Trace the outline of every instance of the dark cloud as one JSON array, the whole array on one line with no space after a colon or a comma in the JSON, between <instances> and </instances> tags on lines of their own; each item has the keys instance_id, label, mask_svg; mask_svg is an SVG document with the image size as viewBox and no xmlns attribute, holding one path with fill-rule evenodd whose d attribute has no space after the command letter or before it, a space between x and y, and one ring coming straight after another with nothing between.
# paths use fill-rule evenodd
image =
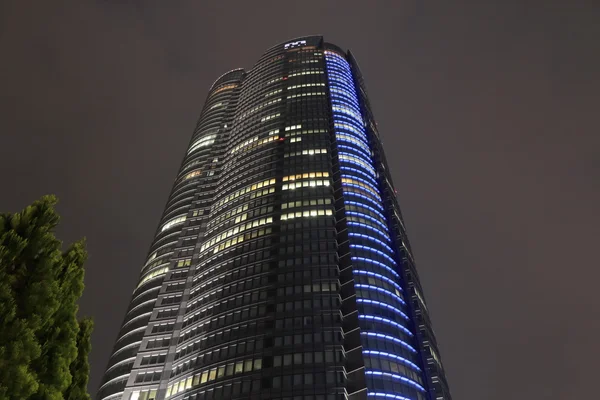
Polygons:
<instances>
[{"instance_id":1,"label":"dark cloud","mask_svg":"<svg viewBox=\"0 0 600 400\"><path fill-rule=\"evenodd\" d=\"M595 247L600 235L597 206L600 202L600 141L597 111L600 100L599 6L594 1L481 1L477 2L363 1L305 1L198 2L192 1L3 2L0 6L0 163L3 172L0 209L15 211L46 192L58 194L63 222L59 233L68 242L86 235L90 253L81 312L95 317L90 390L95 392L166 198L210 84L223 72L241 66L249 68L266 48L292 37L315 33L354 51L363 69L382 135L389 150L391 165L455 399L554 399L593 398L596 361L600 356L597 282L600 277Z\"/></svg>"}]
</instances>

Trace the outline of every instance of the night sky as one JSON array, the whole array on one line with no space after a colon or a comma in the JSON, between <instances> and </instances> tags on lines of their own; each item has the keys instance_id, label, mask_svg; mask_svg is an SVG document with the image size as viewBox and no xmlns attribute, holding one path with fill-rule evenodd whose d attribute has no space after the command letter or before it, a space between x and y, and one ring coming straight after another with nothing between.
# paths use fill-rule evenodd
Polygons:
<instances>
[{"instance_id":1,"label":"night sky","mask_svg":"<svg viewBox=\"0 0 600 400\"><path fill-rule=\"evenodd\" d=\"M600 238L600 1L461 1L147 1L78 1L0 1L0 211L17 211L47 192L59 195L62 220L58 234L67 243L87 236L89 255L81 314L95 317L90 388L94 396L172 184L210 85L220 74L237 67L250 68L267 48L296 36L315 34L354 52L363 71L384 143L455 400L597 399L600 318L598 242Z\"/></svg>"}]
</instances>

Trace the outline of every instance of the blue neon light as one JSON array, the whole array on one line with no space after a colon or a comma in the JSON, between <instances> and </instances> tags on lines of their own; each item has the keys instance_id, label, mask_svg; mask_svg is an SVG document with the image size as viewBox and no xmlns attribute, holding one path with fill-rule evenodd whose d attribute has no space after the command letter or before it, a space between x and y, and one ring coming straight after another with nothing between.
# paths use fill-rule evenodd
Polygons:
<instances>
[{"instance_id":1,"label":"blue neon light","mask_svg":"<svg viewBox=\"0 0 600 400\"><path fill-rule=\"evenodd\" d=\"M370 321L374 321L381 322L386 324L391 325L401 330L411 337L415 335L412 332L402 325L396 322L389 319L377 316L367 315L359 315L358 318Z\"/></svg>"},{"instance_id":2,"label":"blue neon light","mask_svg":"<svg viewBox=\"0 0 600 400\"><path fill-rule=\"evenodd\" d=\"M363 354L372 355L382 356L394 359L399 361L407 365L420 372L421 370L417 365L410 361L404 358L394 354L375 350L363 350L362 352Z\"/></svg>"},{"instance_id":3,"label":"blue neon light","mask_svg":"<svg viewBox=\"0 0 600 400\"><path fill-rule=\"evenodd\" d=\"M375 173L375 170L371 161L371 156L369 152L368 147L364 146L358 146L354 143L349 140L344 140L347 139L343 137L340 139L349 144L342 145L338 144L338 146L346 151L341 151L341 154L358 158L365 162ZM356 140L362 140L355 137L353 138ZM353 137L347 134L344 135ZM351 150L351 153L346 152ZM336 138L339 136L341 135L337 135Z\"/></svg>"},{"instance_id":4,"label":"blue neon light","mask_svg":"<svg viewBox=\"0 0 600 400\"><path fill-rule=\"evenodd\" d=\"M351 125L345 126L341 125L346 123L344 122L346 121L335 121L334 126L338 129L342 129L355 134L364 139L367 140L366 134L359 129ZM348 132L343 132L346 133Z\"/></svg>"},{"instance_id":5,"label":"blue neon light","mask_svg":"<svg viewBox=\"0 0 600 400\"><path fill-rule=\"evenodd\" d=\"M352 176L351 179L359 181L363 183L374 190L379 196L380 194L380 193L377 187L367 181L366 181L359 177L356 177Z\"/></svg>"},{"instance_id":6,"label":"blue neon light","mask_svg":"<svg viewBox=\"0 0 600 400\"><path fill-rule=\"evenodd\" d=\"M358 163L352 159L356 159L367 165L362 167L371 172L375 175L376 171L371 162L370 155L361 148L356 146L356 144L345 145L341 145L337 144L342 150L338 153L342 156L347 156L345 157L340 157L340 162L347 163L356 163L361 166L362 164Z\"/></svg>"},{"instance_id":7,"label":"blue neon light","mask_svg":"<svg viewBox=\"0 0 600 400\"><path fill-rule=\"evenodd\" d=\"M393 269L389 266L381 262L368 258L365 257L351 256L351 260L370 264L373 264L377 266L385 269L392 273L395 276L399 278L399 274Z\"/></svg>"},{"instance_id":8,"label":"blue neon light","mask_svg":"<svg viewBox=\"0 0 600 400\"><path fill-rule=\"evenodd\" d=\"M402 305L406 305L406 303L403 298L392 292L383 288L378 287L373 285L356 283L354 288L361 289L373 290L379 292L391 297L395 300L400 302Z\"/></svg>"},{"instance_id":9,"label":"blue neon light","mask_svg":"<svg viewBox=\"0 0 600 400\"><path fill-rule=\"evenodd\" d=\"M384 258L394 265L398 264L387 254L379 250L369 246L354 244L350 244L350 248L353 248L367 251L372 252Z\"/></svg>"},{"instance_id":10,"label":"blue neon light","mask_svg":"<svg viewBox=\"0 0 600 400\"><path fill-rule=\"evenodd\" d=\"M403 312L401 310L386 303L381 302L369 299L361 298L357 298L357 303L372 304L386 308L396 313L406 320L409 320L409 317Z\"/></svg>"},{"instance_id":11,"label":"blue neon light","mask_svg":"<svg viewBox=\"0 0 600 400\"><path fill-rule=\"evenodd\" d=\"M361 226L368 226L372 228L371 230L375 230L379 233L383 233L380 229L380 227L372 225L370 221L360 221L359 222L358 217L348 216L347 219L348 223L351 222L355 224L361 224ZM386 237L389 241L389 237L387 235L386 231L383 231L386 236Z\"/></svg>"},{"instance_id":12,"label":"blue neon light","mask_svg":"<svg viewBox=\"0 0 600 400\"><path fill-rule=\"evenodd\" d=\"M414 353L418 353L417 352L412 346L405 342L397 338L390 335L374 332L361 332L361 335L368 336L377 337L375 338L381 339L388 340L398 344L403 347Z\"/></svg>"},{"instance_id":13,"label":"blue neon light","mask_svg":"<svg viewBox=\"0 0 600 400\"><path fill-rule=\"evenodd\" d=\"M363 203L351 201L346 201L345 204L347 205L351 205L365 208L374 213L380 217L385 220L385 218L383 214L379 211L374 208L367 205Z\"/></svg>"},{"instance_id":14,"label":"blue neon light","mask_svg":"<svg viewBox=\"0 0 600 400\"><path fill-rule=\"evenodd\" d=\"M378 397L396 400L413 400L406 397L401 396L397 395L380 392L368 392L367 395L369 397Z\"/></svg>"},{"instance_id":15,"label":"blue neon light","mask_svg":"<svg viewBox=\"0 0 600 400\"><path fill-rule=\"evenodd\" d=\"M378 201L382 201L380 197L379 192L374 191L372 192L368 190L369 188L364 187L358 184L347 182L343 182L342 185L343 188L355 188L360 190L359 194L360 193L364 193L365 192L367 193ZM386 229L387 231L387 226Z\"/></svg>"},{"instance_id":16,"label":"blue neon light","mask_svg":"<svg viewBox=\"0 0 600 400\"><path fill-rule=\"evenodd\" d=\"M339 158L340 170L342 178L349 178L356 183L342 182L342 192L347 206L345 210L351 259L354 265L353 272L360 281L359 275L380 278L380 286L395 288L399 294L403 290L397 282L401 275L396 270L395 252L390 245L392 242L379 188L377 171L374 167L369 140L365 126L352 70L344 57L331 51L325 51L325 56L331 106ZM390 311L409 322L409 317L398 307L407 305L402 297L385 288L374 285L355 282L355 288L368 290L358 293L356 300L359 310L359 319L377 322L392 326L411 337L415 336L408 328L390 319L364 313L368 306L379 307ZM365 348L363 354L373 357L386 357L410 366L412 370L420 371L416 364L398 355ZM380 371L366 370L367 374L375 377L399 380L424 392L424 388L412 380L399 375ZM417 352L412 346L396 337L371 331L370 327L360 334L393 341L413 353ZM401 396L380 392L368 392L369 396L399 400L411 400ZM371 300L368 296L375 296L374 290L388 297L377 297L385 301ZM362 256L371 253L374 258L380 259L386 263ZM382 273L368 271L372 269ZM381 312L373 309L373 313Z\"/></svg>"},{"instance_id":17,"label":"blue neon light","mask_svg":"<svg viewBox=\"0 0 600 400\"><path fill-rule=\"evenodd\" d=\"M369 153L370 149L367 142L366 142L364 138L358 136L350 133L344 132L338 132L340 133L336 133L336 139L342 141L348 142L353 144L355 145L360 144L360 147L367 151Z\"/></svg>"},{"instance_id":18,"label":"blue neon light","mask_svg":"<svg viewBox=\"0 0 600 400\"><path fill-rule=\"evenodd\" d=\"M340 162L340 169L358 174L359 174L364 177L370 179L374 179L372 176L363 171L350 167L343 165L342 166L342 162Z\"/></svg>"},{"instance_id":19,"label":"blue neon light","mask_svg":"<svg viewBox=\"0 0 600 400\"><path fill-rule=\"evenodd\" d=\"M351 196L359 197L363 200L369 201L371 204L382 211L383 211L383 209L382 205L374 200L374 199L364 195L360 193L344 191L344 196L350 195Z\"/></svg>"},{"instance_id":20,"label":"blue neon light","mask_svg":"<svg viewBox=\"0 0 600 400\"><path fill-rule=\"evenodd\" d=\"M360 222L356 222L348 220L347 225L350 226L358 226L365 229L372 231L382 236L382 238L388 241L389 242L390 240L388 236L383 232L376 227L371 226Z\"/></svg>"},{"instance_id":21,"label":"blue neon light","mask_svg":"<svg viewBox=\"0 0 600 400\"><path fill-rule=\"evenodd\" d=\"M398 290L403 292L403 289L396 283L391 279L390 278L380 274L371 271L361 270L354 270L353 273L366 275L370 275L383 280L393 285Z\"/></svg>"},{"instance_id":22,"label":"blue neon light","mask_svg":"<svg viewBox=\"0 0 600 400\"><path fill-rule=\"evenodd\" d=\"M421 385L414 381L401 375L391 373L387 372L370 370L366 370L365 373L367 375L385 376L397 380L399 380L407 384L416 388L421 391L425 392L425 390Z\"/></svg>"},{"instance_id":23,"label":"blue neon light","mask_svg":"<svg viewBox=\"0 0 600 400\"><path fill-rule=\"evenodd\" d=\"M368 240L376 242L379 245L383 247L389 251L393 253L393 249L390 247L384 242L374 237L359 233L351 232L347 234L351 237L359 237L365 240Z\"/></svg>"},{"instance_id":24,"label":"blue neon light","mask_svg":"<svg viewBox=\"0 0 600 400\"><path fill-rule=\"evenodd\" d=\"M380 225L387 231L388 229L386 225L380 221L370 216L366 215L362 213L351 211L346 211L347 216L348 215L352 215L356 216L363 217L376 223L379 225ZM350 185L352 184L347 184Z\"/></svg>"}]
</instances>

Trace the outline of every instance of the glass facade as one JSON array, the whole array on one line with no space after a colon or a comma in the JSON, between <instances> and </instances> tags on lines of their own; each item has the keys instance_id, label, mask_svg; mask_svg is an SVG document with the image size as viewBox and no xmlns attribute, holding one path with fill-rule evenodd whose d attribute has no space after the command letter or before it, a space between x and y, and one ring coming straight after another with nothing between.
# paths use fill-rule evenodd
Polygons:
<instances>
[{"instance_id":1,"label":"glass facade","mask_svg":"<svg viewBox=\"0 0 600 400\"><path fill-rule=\"evenodd\" d=\"M269 49L250 71L234 70L222 75L212 86L184 158L124 320L96 400L230 399L329 400L380 398L384 399L445 400L451 399L392 183L358 66L352 55L316 36L295 39Z\"/></svg>"}]
</instances>

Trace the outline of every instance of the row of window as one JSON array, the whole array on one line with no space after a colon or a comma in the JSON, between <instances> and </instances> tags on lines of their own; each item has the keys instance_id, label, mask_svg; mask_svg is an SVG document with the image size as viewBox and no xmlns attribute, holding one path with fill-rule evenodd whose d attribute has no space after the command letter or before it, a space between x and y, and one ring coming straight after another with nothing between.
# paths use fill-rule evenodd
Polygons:
<instances>
[{"instance_id":1,"label":"row of window","mask_svg":"<svg viewBox=\"0 0 600 400\"><path fill-rule=\"evenodd\" d=\"M262 117L260 121L263 122L269 121L270 120L281 116L280 112L275 114L273 114L266 116Z\"/></svg>"},{"instance_id":2,"label":"row of window","mask_svg":"<svg viewBox=\"0 0 600 400\"><path fill-rule=\"evenodd\" d=\"M266 285L268 281L267 276L259 276L223 287L219 287L214 290L209 292L205 289L199 293L205 293L200 297L195 299L187 304L186 312L190 312L198 307L202 304L212 301L217 297L219 298L247 290L252 289ZM259 300L259 292L253 292L250 301L255 302Z\"/></svg>"},{"instance_id":3,"label":"row of window","mask_svg":"<svg viewBox=\"0 0 600 400\"><path fill-rule=\"evenodd\" d=\"M275 129L268 132L269 137L263 139L260 143L254 144L255 142L259 141L259 136L256 136L241 143L232 148L229 153L233 154L242 149L249 147L245 150L248 150L252 148L271 141L279 139L279 136L273 136L278 133L279 133L279 129Z\"/></svg>"},{"instance_id":4,"label":"row of window","mask_svg":"<svg viewBox=\"0 0 600 400\"><path fill-rule=\"evenodd\" d=\"M288 134L285 135L288 137L292 137L298 135L310 134L321 133L325 133L329 132L325 129L307 129L305 130L300 130L292 131Z\"/></svg>"},{"instance_id":5,"label":"row of window","mask_svg":"<svg viewBox=\"0 0 600 400\"><path fill-rule=\"evenodd\" d=\"M239 359L247 352L261 351L263 344L262 340L249 340L236 343L230 343L229 345L209 351L187 360L173 368L171 378L182 374L195 367L206 367L215 362L221 362L229 358L233 359L235 358ZM200 349L202 344L206 344L206 340L202 341L201 340L182 348L176 359L182 357L191 352L194 347Z\"/></svg>"},{"instance_id":6,"label":"row of window","mask_svg":"<svg viewBox=\"0 0 600 400\"><path fill-rule=\"evenodd\" d=\"M331 204L332 200L329 198L323 198L321 199L300 200L293 202L283 203L281 206L282 209L286 209L290 208L306 206L325 205Z\"/></svg>"},{"instance_id":7,"label":"row of window","mask_svg":"<svg viewBox=\"0 0 600 400\"><path fill-rule=\"evenodd\" d=\"M268 271L268 266L263 264L248 265L248 254L243 255L245 256L232 258L223 263L204 270L198 270L197 274L194 278L190 298L192 299L208 290L211 286L215 286L237 281L246 277L253 278L264 272ZM260 249L270 247L270 240L261 240L256 241L260 243L253 242ZM216 271L218 274L220 269L221 274L206 282L201 281L202 278L206 278L210 275L214 275ZM223 282L218 281L223 280Z\"/></svg>"},{"instance_id":8,"label":"row of window","mask_svg":"<svg viewBox=\"0 0 600 400\"><path fill-rule=\"evenodd\" d=\"M176 225L184 223L186 219L187 218L185 214L176 217L168 221L164 224L163 225L160 230L162 232Z\"/></svg>"},{"instance_id":9,"label":"row of window","mask_svg":"<svg viewBox=\"0 0 600 400\"><path fill-rule=\"evenodd\" d=\"M327 153L327 149L323 148L321 149L307 149L300 151L286 153L284 154L284 158L292 157L294 156L309 155L321 154L325 154Z\"/></svg>"},{"instance_id":10,"label":"row of window","mask_svg":"<svg viewBox=\"0 0 600 400\"><path fill-rule=\"evenodd\" d=\"M230 226L234 225L252 218L272 213L273 209L273 206L269 206L265 207L255 207L250 211L246 212L231 219L223 221L224 218L218 218L222 221L218 224L213 224L206 232L205 236L210 237L215 230L226 228ZM248 202L245 206L249 206ZM267 201L264 202L267 203Z\"/></svg>"},{"instance_id":11,"label":"row of window","mask_svg":"<svg viewBox=\"0 0 600 400\"><path fill-rule=\"evenodd\" d=\"M191 258L187 258L187 259L178 260L175 265L176 268L191 266L191 262L192 260Z\"/></svg>"},{"instance_id":12,"label":"row of window","mask_svg":"<svg viewBox=\"0 0 600 400\"><path fill-rule=\"evenodd\" d=\"M263 325L254 321L252 322L238 325L214 332L209 335L205 335L195 341L196 342L186 344L185 346L177 350L175 357L175 361L194 351L201 349L209 349L214 346L233 341L240 340L246 340L249 338L264 333L258 329L262 329ZM199 357L205 357L207 360L201 359L200 361L205 364L209 363L221 358L219 348L208 352L203 355L199 355ZM254 345L251 345L250 341L246 342L246 346L251 346L257 350L261 349L263 345L262 340L257 339ZM179 344L186 342L188 338L185 339L179 338ZM240 352L243 343L240 343Z\"/></svg>"},{"instance_id":13,"label":"row of window","mask_svg":"<svg viewBox=\"0 0 600 400\"><path fill-rule=\"evenodd\" d=\"M300 97L317 96L321 95L323 96L327 93L323 92L305 92L303 93L299 93L287 96L287 99L291 99Z\"/></svg>"},{"instance_id":14,"label":"row of window","mask_svg":"<svg viewBox=\"0 0 600 400\"><path fill-rule=\"evenodd\" d=\"M272 178L254 184L246 187L237 191L218 201L214 204L213 209L214 209L224 204L229 202L238 197L250 192L261 188L267 186L275 184L276 180Z\"/></svg>"},{"instance_id":15,"label":"row of window","mask_svg":"<svg viewBox=\"0 0 600 400\"><path fill-rule=\"evenodd\" d=\"M259 306L248 307L212 318L206 320L201 324L190 330L185 332L181 335L180 340L186 340L190 337L192 337L201 332L209 330L213 330L230 324L248 320L248 318L256 318L265 315L265 308L263 304ZM197 312L186 317L183 322L182 329L200 320L207 315L201 312Z\"/></svg>"},{"instance_id":16,"label":"row of window","mask_svg":"<svg viewBox=\"0 0 600 400\"><path fill-rule=\"evenodd\" d=\"M249 359L216 367L210 370L207 370L173 383L168 386L167 388L166 399L185 390L225 377L229 377L238 374L261 370L262 366L262 361L261 357L256 359Z\"/></svg>"},{"instance_id":17,"label":"row of window","mask_svg":"<svg viewBox=\"0 0 600 400\"><path fill-rule=\"evenodd\" d=\"M297 76L308 75L322 74L325 73L321 70L312 70L308 69L306 70L289 73L288 77L293 77Z\"/></svg>"},{"instance_id":18,"label":"row of window","mask_svg":"<svg viewBox=\"0 0 600 400\"><path fill-rule=\"evenodd\" d=\"M281 93L282 91L282 89L278 89L273 91L272 91L265 94L264 97L268 97L278 93Z\"/></svg>"},{"instance_id":19,"label":"row of window","mask_svg":"<svg viewBox=\"0 0 600 400\"><path fill-rule=\"evenodd\" d=\"M330 209L314 209L312 210L298 211L281 215L281 220L287 220L296 218L307 217L325 216L329 216L333 215L333 211Z\"/></svg>"},{"instance_id":20,"label":"row of window","mask_svg":"<svg viewBox=\"0 0 600 400\"><path fill-rule=\"evenodd\" d=\"M281 302L277 303L276 312L300 312L304 309L309 310L334 309L339 308L339 298L328 296L321 296L311 299L300 300L285 302Z\"/></svg>"},{"instance_id":21,"label":"row of window","mask_svg":"<svg viewBox=\"0 0 600 400\"><path fill-rule=\"evenodd\" d=\"M226 310L240 307L244 305L252 304L256 304L264 290L258 290L260 291L249 292L233 297L227 298L203 307L200 311L195 312L190 318L198 320L208 316L217 315ZM247 317L248 311L236 311L232 317L230 318L232 322L238 322L245 319ZM189 313L203 305L202 303L195 303L198 305L186 311ZM251 317L253 312L250 309L249 313ZM225 318L227 323L228 317L224 316L223 318ZM261 311L259 306L259 312ZM186 325L188 324L186 319Z\"/></svg>"},{"instance_id":22,"label":"row of window","mask_svg":"<svg viewBox=\"0 0 600 400\"><path fill-rule=\"evenodd\" d=\"M159 381L162 375L162 370L158 370L156 371L149 371L141 372L137 374L135 379L135 383L148 383L152 382Z\"/></svg>"},{"instance_id":23,"label":"row of window","mask_svg":"<svg viewBox=\"0 0 600 400\"><path fill-rule=\"evenodd\" d=\"M298 182L287 184L282 185L282 190L293 190L297 188L308 187L326 186L330 186L330 181L328 180L309 180L311 181Z\"/></svg>"},{"instance_id":24,"label":"row of window","mask_svg":"<svg viewBox=\"0 0 600 400\"><path fill-rule=\"evenodd\" d=\"M263 343L262 339L252 339L244 338L245 340L239 342L231 343L223 347L217 348L200 355L174 369L176 375L185 370L185 365L192 364L207 365L217 360L236 357L248 352L260 351L263 347ZM214 333L208 337L204 337L186 345L177 350L174 360L177 360L200 349L205 350L215 343L221 343L224 338L226 338L232 329L227 329L226 332L218 332ZM232 330L238 331L237 326Z\"/></svg>"},{"instance_id":25,"label":"row of window","mask_svg":"<svg viewBox=\"0 0 600 400\"><path fill-rule=\"evenodd\" d=\"M213 255L223 250L247 240L253 239L262 236L272 233L272 228L268 228L262 229L257 230L235 237L220 244L213 249Z\"/></svg>"},{"instance_id":26,"label":"row of window","mask_svg":"<svg viewBox=\"0 0 600 400\"><path fill-rule=\"evenodd\" d=\"M165 267L157 269L149 273L142 278L139 283L137 287L138 288L150 280L161 275L165 275L168 270L168 266L165 266Z\"/></svg>"},{"instance_id":27,"label":"row of window","mask_svg":"<svg viewBox=\"0 0 600 400\"><path fill-rule=\"evenodd\" d=\"M274 99L259 105L251 109L246 112L241 114L238 116L236 116L236 120L238 120L242 119L251 114L263 108L276 103L281 102L282 98L278 98Z\"/></svg>"},{"instance_id":28,"label":"row of window","mask_svg":"<svg viewBox=\"0 0 600 400\"><path fill-rule=\"evenodd\" d=\"M297 285L284 287L279 287L277 290L277 296L287 296L296 294L311 293L333 292L337 293L338 289L336 282L316 282L312 284L301 285Z\"/></svg>"},{"instance_id":29,"label":"row of window","mask_svg":"<svg viewBox=\"0 0 600 400\"><path fill-rule=\"evenodd\" d=\"M204 147L214 143L216 136L215 134L212 135L204 136L199 139L196 140L190 147L188 151L188 155L189 154L202 147Z\"/></svg>"},{"instance_id":30,"label":"row of window","mask_svg":"<svg viewBox=\"0 0 600 400\"><path fill-rule=\"evenodd\" d=\"M157 396L157 389L153 389L149 390L137 391L132 392L129 398L129 400L156 400Z\"/></svg>"},{"instance_id":31,"label":"row of window","mask_svg":"<svg viewBox=\"0 0 600 400\"><path fill-rule=\"evenodd\" d=\"M227 238L250 229L264 225L269 224L273 222L273 217L268 217L266 218L256 219L256 220L237 226L218 235L207 242L204 243L201 247L201 251L203 251Z\"/></svg>"},{"instance_id":32,"label":"row of window","mask_svg":"<svg viewBox=\"0 0 600 400\"><path fill-rule=\"evenodd\" d=\"M317 82L319 83L308 83L293 85L287 87L288 90L299 88L309 87L320 86L325 86L325 83L321 82Z\"/></svg>"},{"instance_id":33,"label":"row of window","mask_svg":"<svg viewBox=\"0 0 600 400\"><path fill-rule=\"evenodd\" d=\"M202 170L201 169L197 169L186 174L182 179L183 180L188 180L197 177L201 176L202 172Z\"/></svg>"}]
</instances>

